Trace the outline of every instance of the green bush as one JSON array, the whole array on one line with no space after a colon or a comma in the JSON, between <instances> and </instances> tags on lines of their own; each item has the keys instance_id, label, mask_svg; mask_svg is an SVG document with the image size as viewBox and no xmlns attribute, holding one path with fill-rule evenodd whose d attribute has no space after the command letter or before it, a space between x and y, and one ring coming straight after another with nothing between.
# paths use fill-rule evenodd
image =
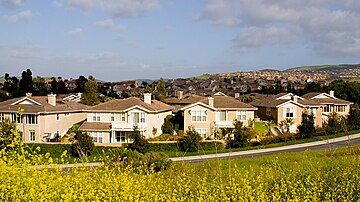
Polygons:
<instances>
[{"instance_id":1,"label":"green bush","mask_svg":"<svg viewBox=\"0 0 360 202\"><path fill-rule=\"evenodd\" d=\"M178 143L180 151L187 152L194 152L199 150L199 143L201 139L201 136L195 131L191 129L189 129L184 137L181 138Z\"/></svg>"},{"instance_id":2,"label":"green bush","mask_svg":"<svg viewBox=\"0 0 360 202\"><path fill-rule=\"evenodd\" d=\"M167 155L163 153L153 152L148 152L150 153L146 153L144 159L145 157L145 161L147 164L148 168L155 171L159 171L168 169L172 164L172 163L171 159L170 161Z\"/></svg>"},{"instance_id":3,"label":"green bush","mask_svg":"<svg viewBox=\"0 0 360 202\"><path fill-rule=\"evenodd\" d=\"M137 128L138 127L134 127L134 131L131 133L129 137L132 139L133 139L133 143L131 143L126 147L131 150L137 151L143 154L147 152L149 150L149 146L150 147L148 142L143 135L141 135Z\"/></svg>"},{"instance_id":4,"label":"green bush","mask_svg":"<svg viewBox=\"0 0 360 202\"><path fill-rule=\"evenodd\" d=\"M72 156L77 157L90 156L93 151L95 147L92 137L91 137L85 133L84 133L80 131L75 135L75 140L71 145L71 152Z\"/></svg>"},{"instance_id":5,"label":"green bush","mask_svg":"<svg viewBox=\"0 0 360 202\"><path fill-rule=\"evenodd\" d=\"M177 133L178 136L184 136L185 134L186 133L182 130L179 130Z\"/></svg>"},{"instance_id":6,"label":"green bush","mask_svg":"<svg viewBox=\"0 0 360 202\"><path fill-rule=\"evenodd\" d=\"M164 123L161 128L162 129L162 133L173 135L174 133L174 126L172 122L173 118L173 116L171 115L169 115L165 118Z\"/></svg>"},{"instance_id":7,"label":"green bush","mask_svg":"<svg viewBox=\"0 0 360 202\"><path fill-rule=\"evenodd\" d=\"M178 146L177 142L173 142L175 143L151 143L150 146L149 151L156 152L175 151L174 152L178 151Z\"/></svg>"},{"instance_id":8,"label":"green bush","mask_svg":"<svg viewBox=\"0 0 360 202\"><path fill-rule=\"evenodd\" d=\"M229 140L226 147L229 148L237 148L244 147L251 139L252 131L251 133L250 129L245 129L247 128L243 127L243 123L240 121L235 120L234 123L234 127L235 127L233 131L234 137L234 139Z\"/></svg>"},{"instance_id":9,"label":"green bush","mask_svg":"<svg viewBox=\"0 0 360 202\"><path fill-rule=\"evenodd\" d=\"M212 150L221 150L225 149L225 145L221 142L214 141L210 142L200 142L199 145L199 150L209 151Z\"/></svg>"}]
</instances>

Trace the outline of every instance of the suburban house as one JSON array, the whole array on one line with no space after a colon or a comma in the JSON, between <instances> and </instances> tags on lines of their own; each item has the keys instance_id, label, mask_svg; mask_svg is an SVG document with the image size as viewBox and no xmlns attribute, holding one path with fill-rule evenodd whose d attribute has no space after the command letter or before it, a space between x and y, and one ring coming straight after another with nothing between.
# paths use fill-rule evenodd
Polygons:
<instances>
[{"instance_id":1,"label":"suburban house","mask_svg":"<svg viewBox=\"0 0 360 202\"><path fill-rule=\"evenodd\" d=\"M228 96L222 93L217 93L210 97L204 97L197 101L182 107L178 109L182 117L183 121L183 125L182 130L186 130L190 127L193 127L204 139L209 138L213 138L214 132L220 128L232 128L234 127L233 123L235 119L243 122L244 126L248 126L248 121L254 119L254 115L257 108L250 105L242 102L238 100L233 97Z\"/></svg>"},{"instance_id":2,"label":"suburban house","mask_svg":"<svg viewBox=\"0 0 360 202\"><path fill-rule=\"evenodd\" d=\"M334 96L335 92L330 90L329 94L325 93L321 93L315 92L306 94L302 96L303 98L320 103L322 110L322 121L325 122L327 121L329 114L333 113L334 112L343 116L345 116L349 114L350 109L350 105L354 104L353 103L348 101L337 98Z\"/></svg>"},{"instance_id":3,"label":"suburban house","mask_svg":"<svg viewBox=\"0 0 360 202\"><path fill-rule=\"evenodd\" d=\"M275 95L268 95L258 96L256 100L250 104L258 107L257 116L262 119L267 120L273 120L277 125L283 120L287 118L291 118L294 122L290 127L290 132L297 132L297 127L301 124L302 118L302 113L306 111L306 110L314 115L314 122L315 126L321 127L323 123L327 120L328 115L332 112L338 113L342 115L347 115L349 111L350 105L353 103L334 97L334 92L333 91L329 94L325 93L309 93L301 97L290 93L282 93Z\"/></svg>"},{"instance_id":4,"label":"suburban house","mask_svg":"<svg viewBox=\"0 0 360 202\"><path fill-rule=\"evenodd\" d=\"M75 101L69 101L66 99L59 98L54 94L50 94L47 96L32 96L31 93L27 93L25 97L11 99L0 103L0 122L6 118L17 122L17 128L21 133L24 142L45 142L63 136L73 124L86 120L86 114L84 110L88 107Z\"/></svg>"},{"instance_id":5,"label":"suburban house","mask_svg":"<svg viewBox=\"0 0 360 202\"><path fill-rule=\"evenodd\" d=\"M131 97L126 99L116 99L92 107L87 110L87 121L82 124L80 128L81 131L86 131L93 139L95 143L127 143L130 141L129 134L134 131L134 126L136 126L138 131L147 138L154 137L162 134L161 128L167 115L171 115L173 107L157 100L152 100L152 95L149 93L145 93L143 100L135 97Z\"/></svg>"}]
</instances>

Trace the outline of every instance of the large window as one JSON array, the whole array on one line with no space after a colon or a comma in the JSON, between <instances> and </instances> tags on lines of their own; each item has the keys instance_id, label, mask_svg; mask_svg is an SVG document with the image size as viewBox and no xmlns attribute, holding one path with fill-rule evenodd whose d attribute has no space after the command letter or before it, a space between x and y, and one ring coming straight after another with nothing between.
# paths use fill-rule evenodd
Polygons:
<instances>
[{"instance_id":1,"label":"large window","mask_svg":"<svg viewBox=\"0 0 360 202\"><path fill-rule=\"evenodd\" d=\"M96 131L94 132L89 132L89 136L91 136L93 140L94 143L103 143L103 141L102 132Z\"/></svg>"},{"instance_id":2,"label":"large window","mask_svg":"<svg viewBox=\"0 0 360 202\"><path fill-rule=\"evenodd\" d=\"M26 124L37 124L37 116L33 114L30 114L26 115Z\"/></svg>"},{"instance_id":3,"label":"large window","mask_svg":"<svg viewBox=\"0 0 360 202\"><path fill-rule=\"evenodd\" d=\"M192 118L191 117L192 122L206 122L207 118L206 111L202 110L195 110L191 111L191 116Z\"/></svg>"},{"instance_id":4,"label":"large window","mask_svg":"<svg viewBox=\"0 0 360 202\"><path fill-rule=\"evenodd\" d=\"M295 117L294 112L295 111L294 108L286 108L286 111L285 118L294 118Z\"/></svg>"},{"instance_id":5,"label":"large window","mask_svg":"<svg viewBox=\"0 0 360 202\"><path fill-rule=\"evenodd\" d=\"M206 131L208 130L204 129L197 129L199 128L195 129L195 130L199 135L205 139L206 137Z\"/></svg>"},{"instance_id":6,"label":"large window","mask_svg":"<svg viewBox=\"0 0 360 202\"><path fill-rule=\"evenodd\" d=\"M97 122L95 121L100 121L100 113L92 113L93 119L93 121Z\"/></svg>"},{"instance_id":7,"label":"large window","mask_svg":"<svg viewBox=\"0 0 360 202\"><path fill-rule=\"evenodd\" d=\"M346 106L345 105L341 105L339 106L335 106L336 113L337 112L345 112L346 110Z\"/></svg>"},{"instance_id":8,"label":"large window","mask_svg":"<svg viewBox=\"0 0 360 202\"><path fill-rule=\"evenodd\" d=\"M132 123L145 123L145 113L141 112L133 112L132 111L131 116Z\"/></svg>"},{"instance_id":9,"label":"large window","mask_svg":"<svg viewBox=\"0 0 360 202\"><path fill-rule=\"evenodd\" d=\"M13 121L17 121L17 114L15 113L11 113L10 116L10 120Z\"/></svg>"},{"instance_id":10,"label":"large window","mask_svg":"<svg viewBox=\"0 0 360 202\"><path fill-rule=\"evenodd\" d=\"M126 143L126 132L122 131L117 131L115 132L116 134L116 142L121 143Z\"/></svg>"},{"instance_id":11,"label":"large window","mask_svg":"<svg viewBox=\"0 0 360 202\"><path fill-rule=\"evenodd\" d=\"M0 121L3 121L5 118L5 114L4 113L0 113Z\"/></svg>"},{"instance_id":12,"label":"large window","mask_svg":"<svg viewBox=\"0 0 360 202\"><path fill-rule=\"evenodd\" d=\"M221 110L223 111L218 111L217 113L218 117L218 121L227 121L227 111Z\"/></svg>"},{"instance_id":13,"label":"large window","mask_svg":"<svg viewBox=\"0 0 360 202\"><path fill-rule=\"evenodd\" d=\"M331 105L326 105L321 108L323 108L323 112L331 112Z\"/></svg>"},{"instance_id":14,"label":"large window","mask_svg":"<svg viewBox=\"0 0 360 202\"><path fill-rule=\"evenodd\" d=\"M269 116L271 115L271 108L266 108L266 115Z\"/></svg>"},{"instance_id":15,"label":"large window","mask_svg":"<svg viewBox=\"0 0 360 202\"><path fill-rule=\"evenodd\" d=\"M239 120L243 121L246 120L247 120L246 113L246 111L237 111L237 115L236 119Z\"/></svg>"},{"instance_id":16,"label":"large window","mask_svg":"<svg viewBox=\"0 0 360 202\"><path fill-rule=\"evenodd\" d=\"M29 130L29 140L30 142L34 142L35 140L35 131L31 130L30 132Z\"/></svg>"}]
</instances>

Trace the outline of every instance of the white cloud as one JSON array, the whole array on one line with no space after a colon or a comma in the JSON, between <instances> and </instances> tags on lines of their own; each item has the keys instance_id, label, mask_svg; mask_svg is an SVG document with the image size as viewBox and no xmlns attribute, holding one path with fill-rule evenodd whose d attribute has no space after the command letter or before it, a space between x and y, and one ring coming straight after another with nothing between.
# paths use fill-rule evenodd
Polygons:
<instances>
[{"instance_id":1,"label":"white cloud","mask_svg":"<svg viewBox=\"0 0 360 202\"><path fill-rule=\"evenodd\" d=\"M57 6L64 7L75 8L83 10L83 11L100 10L107 12L115 16L120 17L135 17L154 10L158 8L159 4L158 0L104 0L100 1L96 0L56 0L52 3Z\"/></svg>"},{"instance_id":2,"label":"white cloud","mask_svg":"<svg viewBox=\"0 0 360 202\"><path fill-rule=\"evenodd\" d=\"M316 1L310 0L269 0L265 1L261 0L225 0L221 1L215 0L207 0L203 10L194 17L195 20L205 20L216 26L231 26L240 30L238 35L234 39L235 46L240 49L252 49L271 44L286 44L290 42L307 43L318 53L323 55L334 56L360 55L360 46L358 33L360 33L360 1L356 0L345 0L340 2L333 0L320 0Z\"/></svg>"},{"instance_id":3,"label":"white cloud","mask_svg":"<svg viewBox=\"0 0 360 202\"><path fill-rule=\"evenodd\" d=\"M32 11L28 10L24 10L26 11L23 11L17 14L13 15L5 15L4 18L9 22L14 23L21 22L26 23L31 22L33 15Z\"/></svg>"},{"instance_id":4,"label":"white cloud","mask_svg":"<svg viewBox=\"0 0 360 202\"><path fill-rule=\"evenodd\" d=\"M79 37L82 33L83 32L82 28L74 28L76 29L66 32L67 37L68 36L75 37Z\"/></svg>"},{"instance_id":5,"label":"white cloud","mask_svg":"<svg viewBox=\"0 0 360 202\"><path fill-rule=\"evenodd\" d=\"M95 26L107 29L114 29L118 31L124 31L125 29L125 27L119 24L115 24L112 19L106 19L101 21L97 21L93 24L95 24Z\"/></svg>"},{"instance_id":6,"label":"white cloud","mask_svg":"<svg viewBox=\"0 0 360 202\"><path fill-rule=\"evenodd\" d=\"M25 1L26 0L0 0L0 5L2 5L9 8L17 7L22 5Z\"/></svg>"}]
</instances>

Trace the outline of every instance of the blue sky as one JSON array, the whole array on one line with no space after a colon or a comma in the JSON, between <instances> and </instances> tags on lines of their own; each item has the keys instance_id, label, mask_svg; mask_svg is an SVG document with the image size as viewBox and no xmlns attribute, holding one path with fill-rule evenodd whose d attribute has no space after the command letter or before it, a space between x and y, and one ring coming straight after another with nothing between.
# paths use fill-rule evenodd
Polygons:
<instances>
[{"instance_id":1,"label":"blue sky","mask_svg":"<svg viewBox=\"0 0 360 202\"><path fill-rule=\"evenodd\" d=\"M344 0L340 2L333 0L267 0L200 0L196 1L184 0L0 0L0 74L20 75L23 70L30 68L34 75L47 76L61 76L65 78L76 78L80 75L92 75L101 80L113 81L144 78L148 79L189 77L206 73L214 73L258 70L266 68L282 69L296 66L309 65L351 63L360 63L360 0Z\"/></svg>"}]
</instances>

